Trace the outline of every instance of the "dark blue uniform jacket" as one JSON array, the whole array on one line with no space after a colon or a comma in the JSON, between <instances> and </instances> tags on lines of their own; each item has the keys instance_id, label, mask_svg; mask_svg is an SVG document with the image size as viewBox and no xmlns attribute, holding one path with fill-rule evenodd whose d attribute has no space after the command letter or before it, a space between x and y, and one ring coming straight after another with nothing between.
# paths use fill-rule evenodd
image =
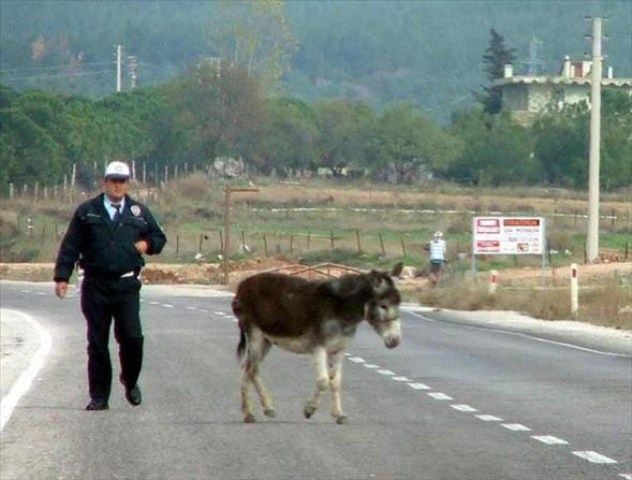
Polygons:
<instances>
[{"instance_id":1,"label":"dark blue uniform jacket","mask_svg":"<svg viewBox=\"0 0 632 480\"><path fill-rule=\"evenodd\" d=\"M78 260L87 276L100 276L106 278L115 278L127 272L134 271L138 273L144 264L144 259L134 246L137 241L146 240L148 244L147 254L159 254L166 243L166 236L146 206L126 196L124 209L120 221L115 224L110 218L103 204L103 194L81 204L75 212L60 247L55 267L54 281L68 281Z\"/></svg>"}]
</instances>

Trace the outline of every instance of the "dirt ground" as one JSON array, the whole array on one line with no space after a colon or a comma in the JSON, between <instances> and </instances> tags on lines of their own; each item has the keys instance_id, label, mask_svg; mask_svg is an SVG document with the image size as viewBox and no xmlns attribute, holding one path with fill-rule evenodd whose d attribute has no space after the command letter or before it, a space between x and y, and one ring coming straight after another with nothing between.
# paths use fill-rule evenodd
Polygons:
<instances>
[{"instance_id":1,"label":"dirt ground","mask_svg":"<svg viewBox=\"0 0 632 480\"><path fill-rule=\"evenodd\" d=\"M143 279L146 284L179 284L224 285L224 267L223 263L173 264L149 263L143 271ZM244 262L228 264L229 289L233 291L240 280L257 272L276 268L289 273L293 271L292 264L282 258L267 258ZM0 263L0 279L31 281L52 281L53 263L34 264L30 263ZM616 275L627 276L632 275L632 262L608 262L583 265L578 265L578 275L580 284L596 283ZM505 269L497 273L499 284L515 286L538 285L542 279L542 269L525 267L513 269ZM547 284L564 284L571 278L570 266L552 269L548 267L545 272ZM427 279L415 275L414 268L407 268L402 277L401 288L413 290L427 286ZM333 276L337 276L346 271L342 268L330 268L326 271Z\"/></svg>"}]
</instances>

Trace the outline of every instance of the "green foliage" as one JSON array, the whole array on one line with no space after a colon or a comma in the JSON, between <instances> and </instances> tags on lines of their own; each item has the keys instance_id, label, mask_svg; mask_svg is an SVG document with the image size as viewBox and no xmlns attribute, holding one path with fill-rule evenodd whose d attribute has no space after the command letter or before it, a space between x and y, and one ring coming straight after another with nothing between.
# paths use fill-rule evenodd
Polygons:
<instances>
[{"instance_id":1,"label":"green foliage","mask_svg":"<svg viewBox=\"0 0 632 480\"><path fill-rule=\"evenodd\" d=\"M361 168L365 166L365 150L374 120L374 114L371 108L364 103L340 99L336 100L322 101L315 102L313 109L319 133L316 143L317 152L319 159L318 166L329 169L334 177L341 176L345 168L355 163L356 168Z\"/></svg>"},{"instance_id":2,"label":"green foliage","mask_svg":"<svg viewBox=\"0 0 632 480\"><path fill-rule=\"evenodd\" d=\"M484 95L478 95L478 99L483 105L485 113L494 114L500 113L502 106L502 93L497 87L493 86L494 81L503 77L505 64L513 64L516 58L515 49L506 47L504 37L493 29L490 30L491 39L483 57L483 61L485 65L485 71L490 84L484 88Z\"/></svg>"}]
</instances>

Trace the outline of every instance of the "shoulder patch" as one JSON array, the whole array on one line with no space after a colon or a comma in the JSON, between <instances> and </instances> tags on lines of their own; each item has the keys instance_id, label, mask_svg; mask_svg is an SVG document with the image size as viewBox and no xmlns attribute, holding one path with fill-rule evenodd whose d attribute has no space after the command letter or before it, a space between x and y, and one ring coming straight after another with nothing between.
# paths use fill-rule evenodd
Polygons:
<instances>
[{"instance_id":1,"label":"shoulder patch","mask_svg":"<svg viewBox=\"0 0 632 480\"><path fill-rule=\"evenodd\" d=\"M132 205L130 209L132 214L137 217L141 215L141 208L137 205Z\"/></svg>"}]
</instances>

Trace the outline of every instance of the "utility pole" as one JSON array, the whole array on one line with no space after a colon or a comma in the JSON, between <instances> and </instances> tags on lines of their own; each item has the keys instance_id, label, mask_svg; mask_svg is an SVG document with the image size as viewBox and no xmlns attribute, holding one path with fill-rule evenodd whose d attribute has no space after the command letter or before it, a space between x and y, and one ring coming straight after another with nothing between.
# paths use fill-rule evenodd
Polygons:
<instances>
[{"instance_id":1,"label":"utility pole","mask_svg":"<svg viewBox=\"0 0 632 480\"><path fill-rule=\"evenodd\" d=\"M587 261L591 263L598 259L599 251L599 207L600 187L599 183L600 171L600 141L601 119L601 93L602 59L601 43L602 39L602 17L594 17L592 21L592 54L591 87L590 134L589 165L588 222L586 253Z\"/></svg>"},{"instance_id":2,"label":"utility pole","mask_svg":"<svg viewBox=\"0 0 632 480\"><path fill-rule=\"evenodd\" d=\"M116 90L117 93L122 91L122 45L116 45L117 51L116 63L117 67Z\"/></svg>"},{"instance_id":3,"label":"utility pole","mask_svg":"<svg viewBox=\"0 0 632 480\"><path fill-rule=\"evenodd\" d=\"M136 56L128 56L129 73L131 82L131 90L135 90L137 83L137 67L138 65Z\"/></svg>"}]
</instances>

